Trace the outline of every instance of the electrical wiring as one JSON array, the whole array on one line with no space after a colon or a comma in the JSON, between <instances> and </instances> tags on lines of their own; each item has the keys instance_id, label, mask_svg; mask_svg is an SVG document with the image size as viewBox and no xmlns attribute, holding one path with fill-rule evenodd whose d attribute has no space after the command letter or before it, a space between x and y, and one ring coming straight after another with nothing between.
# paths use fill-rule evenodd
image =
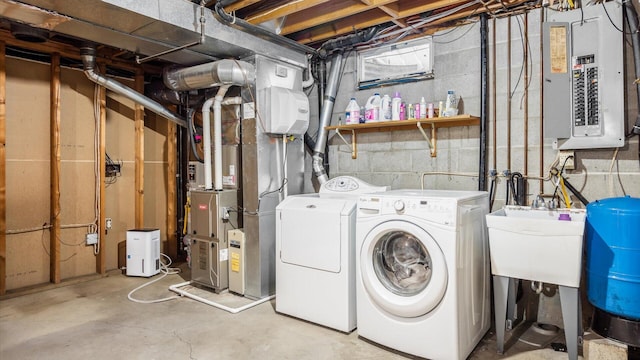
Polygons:
<instances>
[{"instance_id":1,"label":"electrical wiring","mask_svg":"<svg viewBox=\"0 0 640 360\"><path fill-rule=\"evenodd\" d=\"M134 298L133 294L143 288L159 281L169 275L174 275L180 273L180 268L171 268L170 266L172 262L169 256L168 256L161 252L160 269L163 275L144 284L137 287L129 292L127 296L129 300L137 303L148 304L163 302L179 298L181 297L177 295L158 299L148 300L142 300ZM162 261L162 257L166 258L167 262L166 264Z\"/></svg>"},{"instance_id":2,"label":"electrical wiring","mask_svg":"<svg viewBox=\"0 0 640 360\"><path fill-rule=\"evenodd\" d=\"M95 84L94 89L94 129L94 182L95 186L94 189L95 193L94 202L94 222L95 226L93 230L98 234L96 243L94 245L94 255L98 256L100 249L100 244L101 240L99 223L100 213L100 201L101 203L100 192L100 146L101 104L100 103L101 87L97 84Z\"/></svg>"},{"instance_id":3,"label":"electrical wiring","mask_svg":"<svg viewBox=\"0 0 640 360\"><path fill-rule=\"evenodd\" d=\"M474 29L478 22L474 22L471 26L469 26L467 30L462 34L456 38L451 40L445 41L434 41L434 43L439 44L447 44L452 43L459 40L469 33L472 29Z\"/></svg>"},{"instance_id":4,"label":"electrical wiring","mask_svg":"<svg viewBox=\"0 0 640 360\"><path fill-rule=\"evenodd\" d=\"M617 31L622 33L625 34L625 30L621 29L614 23L609 14L603 1L601 4L607 17L609 21L612 25ZM624 24L623 27L624 29Z\"/></svg>"}]
</instances>

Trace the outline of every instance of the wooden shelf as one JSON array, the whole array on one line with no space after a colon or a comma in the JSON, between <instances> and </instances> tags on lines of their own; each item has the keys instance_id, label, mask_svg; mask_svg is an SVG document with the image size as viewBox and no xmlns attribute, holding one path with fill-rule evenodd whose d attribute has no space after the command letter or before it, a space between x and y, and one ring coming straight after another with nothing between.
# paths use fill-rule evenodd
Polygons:
<instances>
[{"instance_id":1,"label":"wooden shelf","mask_svg":"<svg viewBox=\"0 0 640 360\"><path fill-rule=\"evenodd\" d=\"M357 149L356 134L359 132L381 132L407 130L419 130L429 145L432 158L436 156L436 128L449 127L470 126L479 125L480 120L479 117L464 114L453 117L442 117L425 119L376 122L360 124L350 124L324 127L328 130L335 130L337 135L348 145L352 147L352 159L357 158ZM346 140L342 134L347 131L351 132L351 144ZM425 131L425 127L430 127L431 137Z\"/></svg>"}]
</instances>

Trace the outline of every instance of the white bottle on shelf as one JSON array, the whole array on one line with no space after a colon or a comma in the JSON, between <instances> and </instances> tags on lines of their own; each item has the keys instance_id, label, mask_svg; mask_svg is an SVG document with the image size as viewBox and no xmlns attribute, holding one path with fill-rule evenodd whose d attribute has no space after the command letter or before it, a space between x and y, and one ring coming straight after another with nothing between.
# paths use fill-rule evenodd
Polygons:
<instances>
[{"instance_id":1,"label":"white bottle on shelf","mask_svg":"<svg viewBox=\"0 0 640 360\"><path fill-rule=\"evenodd\" d=\"M381 99L381 110L380 121L388 121L392 120L392 105L390 96L386 93Z\"/></svg>"},{"instance_id":2,"label":"white bottle on shelf","mask_svg":"<svg viewBox=\"0 0 640 360\"><path fill-rule=\"evenodd\" d=\"M359 123L360 113L360 107L357 103L355 98L351 98L351 99L345 111L345 124L357 124Z\"/></svg>"},{"instance_id":3,"label":"white bottle on shelf","mask_svg":"<svg viewBox=\"0 0 640 360\"><path fill-rule=\"evenodd\" d=\"M445 106L445 111L444 116L456 116L457 114L457 99L454 90L448 90L447 95Z\"/></svg>"},{"instance_id":4,"label":"white bottle on shelf","mask_svg":"<svg viewBox=\"0 0 640 360\"><path fill-rule=\"evenodd\" d=\"M375 122L380 120L380 112L381 98L379 93L374 93L374 95L369 98L365 106L365 123Z\"/></svg>"},{"instance_id":5,"label":"white bottle on shelf","mask_svg":"<svg viewBox=\"0 0 640 360\"><path fill-rule=\"evenodd\" d=\"M420 104L420 108L419 117L417 116L415 117L421 119L425 119L427 114L427 104L424 97L421 97Z\"/></svg>"},{"instance_id":6,"label":"white bottle on shelf","mask_svg":"<svg viewBox=\"0 0 640 360\"><path fill-rule=\"evenodd\" d=\"M392 100L391 109L391 119L389 120L400 120L400 107L402 100L399 92L395 92Z\"/></svg>"}]
</instances>

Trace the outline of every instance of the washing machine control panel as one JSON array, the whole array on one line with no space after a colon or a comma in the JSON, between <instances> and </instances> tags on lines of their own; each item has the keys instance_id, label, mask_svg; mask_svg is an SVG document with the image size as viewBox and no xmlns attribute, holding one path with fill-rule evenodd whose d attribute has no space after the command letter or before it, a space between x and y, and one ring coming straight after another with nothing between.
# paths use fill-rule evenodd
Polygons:
<instances>
[{"instance_id":1,"label":"washing machine control panel","mask_svg":"<svg viewBox=\"0 0 640 360\"><path fill-rule=\"evenodd\" d=\"M416 217L444 225L455 225L456 220L457 206L455 201L444 199L416 198L399 198L371 195L360 196L358 204L359 212L360 216L375 215L395 215Z\"/></svg>"}]
</instances>

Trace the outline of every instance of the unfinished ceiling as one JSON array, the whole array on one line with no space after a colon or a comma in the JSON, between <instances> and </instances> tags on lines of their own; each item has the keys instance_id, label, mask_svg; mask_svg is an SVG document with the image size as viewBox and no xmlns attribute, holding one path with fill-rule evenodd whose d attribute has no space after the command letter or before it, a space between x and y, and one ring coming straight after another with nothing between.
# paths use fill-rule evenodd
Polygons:
<instances>
[{"instance_id":1,"label":"unfinished ceiling","mask_svg":"<svg viewBox=\"0 0 640 360\"><path fill-rule=\"evenodd\" d=\"M495 15L526 6L535 6L540 1L509 0L359 0L238 0L236 1L222 1L227 12L234 12L237 17L253 24L261 24L279 30L280 34L303 44L318 47L325 41L374 26L391 27L410 30L412 36L418 36L432 33L440 28L482 13L488 13ZM212 9L215 5L216 1L207 1L206 6Z\"/></svg>"},{"instance_id":2,"label":"unfinished ceiling","mask_svg":"<svg viewBox=\"0 0 640 360\"><path fill-rule=\"evenodd\" d=\"M498 16L539 5L539 1L515 0L268 0L66 0L0 0L0 27L8 30L0 35L7 42L10 25L23 24L45 31L45 41L80 47L87 41L106 46L114 50L107 57L113 60L131 61L135 58L159 54L158 59L178 64L189 65L230 57L242 58L252 54L260 54L285 61L297 66L306 67L307 59L306 54L311 53L331 39L341 38L359 31L376 27L378 31L376 36L367 40L372 47L381 42L423 36L444 28L475 20L482 13ZM207 41L196 42L200 36ZM183 46L195 42L194 46Z\"/></svg>"}]
</instances>

